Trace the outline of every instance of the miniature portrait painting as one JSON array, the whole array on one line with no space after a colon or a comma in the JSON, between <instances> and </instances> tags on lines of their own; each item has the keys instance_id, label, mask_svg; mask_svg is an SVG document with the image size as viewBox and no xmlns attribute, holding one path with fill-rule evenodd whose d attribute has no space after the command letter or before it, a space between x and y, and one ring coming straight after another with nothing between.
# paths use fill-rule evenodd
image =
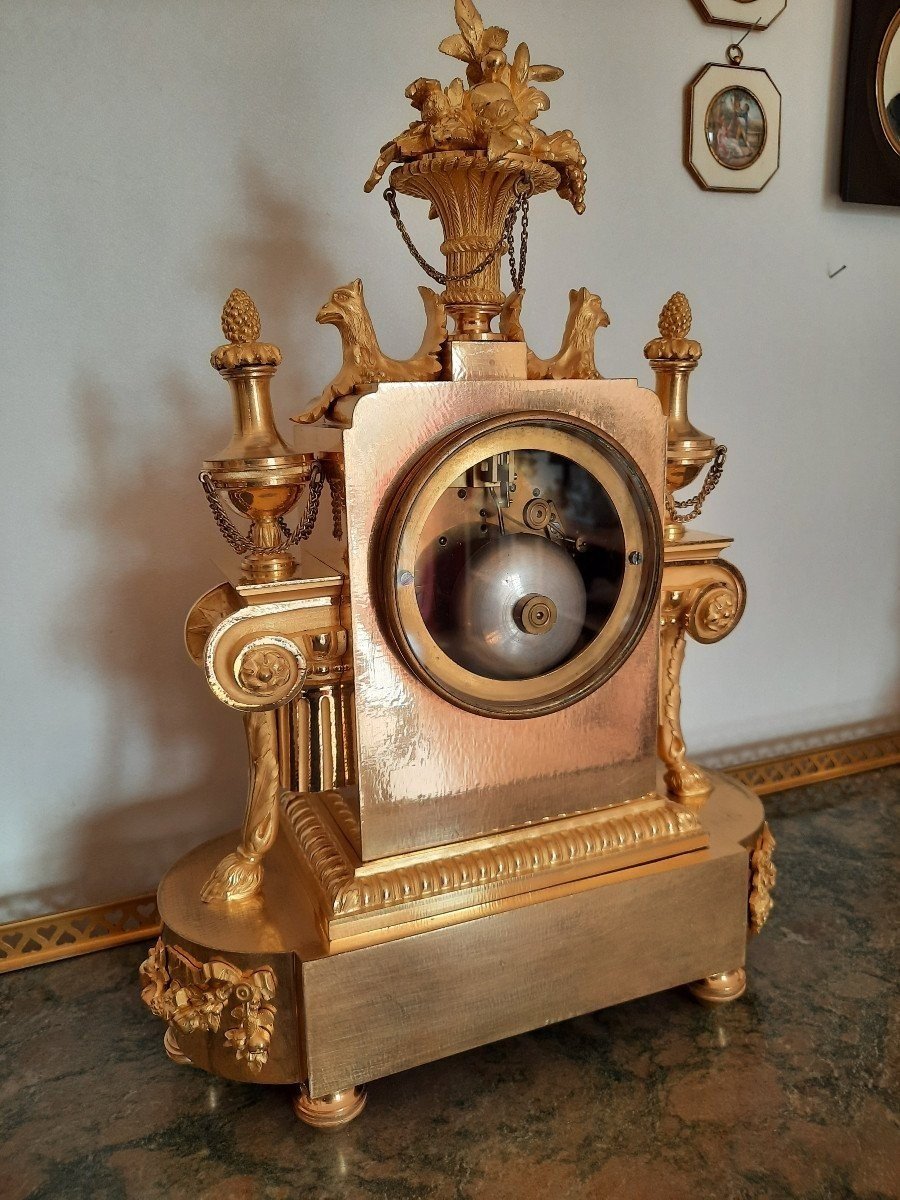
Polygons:
<instances>
[{"instance_id":1,"label":"miniature portrait painting","mask_svg":"<svg viewBox=\"0 0 900 1200\"><path fill-rule=\"evenodd\" d=\"M734 170L745 169L758 159L764 148L766 139L766 122L762 108L753 93L743 87L734 86L720 91L712 100L707 111L705 125L706 139L711 153L721 165Z\"/></svg>"}]
</instances>

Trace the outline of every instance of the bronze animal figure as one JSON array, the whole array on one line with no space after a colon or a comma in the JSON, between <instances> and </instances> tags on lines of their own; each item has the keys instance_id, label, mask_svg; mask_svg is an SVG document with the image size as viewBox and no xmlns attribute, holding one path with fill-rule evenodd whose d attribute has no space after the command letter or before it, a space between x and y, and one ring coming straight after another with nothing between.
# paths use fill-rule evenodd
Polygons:
<instances>
[{"instance_id":1,"label":"bronze animal figure","mask_svg":"<svg viewBox=\"0 0 900 1200\"><path fill-rule=\"evenodd\" d=\"M550 359L541 359L528 348L528 379L602 379L595 362L595 339L598 329L609 326L610 321L599 296L583 288L570 290L570 306L559 352ZM508 340L526 341L520 317L524 291L516 291L507 298L500 315L500 331Z\"/></svg>"},{"instance_id":2,"label":"bronze animal figure","mask_svg":"<svg viewBox=\"0 0 900 1200\"><path fill-rule=\"evenodd\" d=\"M307 424L318 420L327 413L334 401L362 387L382 382L419 381L433 379L441 373L440 351L447 334L445 309L442 300L431 288L419 287L426 313L426 327L421 346L413 357L403 360L392 359L381 351L370 315L365 304L362 282L357 280L336 289L329 300L319 311L316 318L318 324L336 324L341 336L343 351L343 361L340 371L308 409L292 419L296 422Z\"/></svg>"}]
</instances>

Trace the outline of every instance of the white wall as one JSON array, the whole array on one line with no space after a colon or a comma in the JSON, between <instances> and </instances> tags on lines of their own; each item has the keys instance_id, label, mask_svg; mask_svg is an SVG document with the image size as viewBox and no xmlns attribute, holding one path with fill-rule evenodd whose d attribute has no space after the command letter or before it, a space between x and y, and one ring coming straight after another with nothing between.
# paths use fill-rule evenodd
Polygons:
<instances>
[{"instance_id":1,"label":"white wall","mask_svg":"<svg viewBox=\"0 0 900 1200\"><path fill-rule=\"evenodd\" d=\"M335 331L313 325L314 312L333 287L361 273L384 346L401 355L419 341L418 276L379 199L360 188L381 143L411 119L402 88L417 75L455 73L435 44L453 28L451 0L128 0L1 0L0 29L5 429L3 775L0 815L0 916L12 917L152 890L163 868L196 841L239 823L244 784L240 722L214 702L181 647L181 622L194 599L213 582L211 521L196 481L199 460L226 440L228 393L208 366L221 304L233 285L248 289L263 310L264 330L286 353L275 391L282 421L329 378L339 357ZM742 627L720 647L690 650L684 720L694 748L709 751L886 715L897 708L897 446L900 211L841 205L836 194L848 4L843 0L793 0L773 28L746 41L747 65L766 65L785 97L781 171L758 197L702 193L681 164L683 86L706 61L722 61L729 31L703 24L687 0L483 0L486 18L511 23L540 61L563 64L546 127L573 127L589 155L589 209L581 219L553 196L534 203L525 324L539 353L555 348L572 285L599 289L614 321L601 346L604 373L649 377L641 352L663 300L678 287L691 297L705 354L692 386L694 420L731 447L727 470L704 523L735 535L733 557L748 577L751 601ZM408 223L436 259L437 232L418 211Z\"/></svg>"}]
</instances>

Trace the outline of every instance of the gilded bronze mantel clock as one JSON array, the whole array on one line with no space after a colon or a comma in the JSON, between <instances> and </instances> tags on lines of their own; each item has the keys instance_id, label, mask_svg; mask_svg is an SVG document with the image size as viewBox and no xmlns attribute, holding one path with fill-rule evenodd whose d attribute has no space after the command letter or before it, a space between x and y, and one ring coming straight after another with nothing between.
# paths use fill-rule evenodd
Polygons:
<instances>
[{"instance_id":1,"label":"gilded bronze mantel clock","mask_svg":"<svg viewBox=\"0 0 900 1200\"><path fill-rule=\"evenodd\" d=\"M600 375L593 356L596 332L610 322L597 295L574 289L559 354L542 360L527 345L521 318L530 202L551 190L584 211L585 159L571 131L548 134L534 125L558 68L533 64L524 44L508 55L506 30L486 26L470 0L456 0L457 32L439 47L465 64L465 80L418 79L406 90L418 119L382 148L366 190L390 170L386 199L404 240L443 292L421 287L426 323L420 351L407 361L389 358L378 344L359 280L336 289L316 319L338 326L344 354L339 374L296 419L295 448L276 432L268 389L282 354L262 339L258 311L243 291L229 296L212 364L231 387L235 427L229 445L204 463L201 480L216 523L236 554L230 577L199 600L187 618L186 646L219 701L243 715L251 769L244 829L197 848L172 867L158 891L163 933L142 969L144 1001L165 1022L169 1057L231 1079L297 1085L296 1114L316 1127L340 1126L363 1108L367 1080L633 997L685 984L710 1004L742 995L747 936L766 921L774 872L760 801L743 787L688 761L681 731L679 677L686 641L717 642L739 622L746 598L741 574L720 556L731 539L685 531L721 474L725 452L688 420L688 383L701 355L684 295L673 295L645 352L655 374L655 391ZM444 272L429 266L404 228L398 197L425 198L443 227ZM705 482L689 501L673 498L708 468ZM513 288L504 296L499 267L509 254ZM304 546L318 525L315 556Z\"/></svg>"}]
</instances>

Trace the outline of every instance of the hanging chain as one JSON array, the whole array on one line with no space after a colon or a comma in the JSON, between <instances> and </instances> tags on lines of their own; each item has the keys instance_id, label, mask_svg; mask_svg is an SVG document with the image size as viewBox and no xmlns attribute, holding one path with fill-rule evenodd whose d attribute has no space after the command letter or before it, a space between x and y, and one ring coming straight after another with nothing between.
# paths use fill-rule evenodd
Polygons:
<instances>
[{"instance_id":1,"label":"hanging chain","mask_svg":"<svg viewBox=\"0 0 900 1200\"><path fill-rule=\"evenodd\" d=\"M443 286L453 283L466 282L476 277L504 253L508 251L515 290L521 290L527 252L527 236L529 199L533 192L534 186L531 176L525 175L517 178L515 185L515 200L504 221L503 233L489 253L472 270L456 275L449 275L431 266L416 248L399 212L396 189L389 186L383 193L395 223L411 255L430 278ZM523 214L518 271L516 267L514 243L514 227L519 211Z\"/></svg>"},{"instance_id":2,"label":"hanging chain","mask_svg":"<svg viewBox=\"0 0 900 1200\"><path fill-rule=\"evenodd\" d=\"M281 517L277 522L284 538L282 545L271 549L283 550L309 538L316 524L320 499L325 479L320 463L314 463L310 473L305 511L301 520L293 532ZM255 546L251 536L253 525L246 535L240 532L223 508L218 498L216 486L208 472L201 472L199 479L218 529L225 539L238 554L242 555L259 548Z\"/></svg>"},{"instance_id":3,"label":"hanging chain","mask_svg":"<svg viewBox=\"0 0 900 1200\"><path fill-rule=\"evenodd\" d=\"M517 180L516 187L517 200L512 213L512 219L509 223L508 253L511 279L514 292L520 292L523 287L526 264L528 243L529 201L533 190L533 183L529 176ZM520 250L517 266L512 233L516 207L521 209ZM525 182L525 189L520 192L520 185Z\"/></svg>"},{"instance_id":4,"label":"hanging chain","mask_svg":"<svg viewBox=\"0 0 900 1200\"><path fill-rule=\"evenodd\" d=\"M278 519L278 525L286 539L282 549L298 544L300 541L308 539L313 531L317 520L320 500L325 480L324 471L319 463L313 463L308 484L307 501L303 517L293 532L282 517Z\"/></svg>"},{"instance_id":5,"label":"hanging chain","mask_svg":"<svg viewBox=\"0 0 900 1200\"><path fill-rule=\"evenodd\" d=\"M727 454L727 447L720 445L715 448L715 453L703 485L697 495L683 501L676 501L668 491L665 498L667 513L671 521L683 523L692 521L700 515L704 502L716 487L721 479ZM687 508L690 512L678 512Z\"/></svg>"},{"instance_id":6,"label":"hanging chain","mask_svg":"<svg viewBox=\"0 0 900 1200\"><path fill-rule=\"evenodd\" d=\"M241 534L222 507L217 497L215 485L208 472L201 472L199 479L204 491L216 524L220 532L226 540L238 554L244 554L253 549L253 543L249 536Z\"/></svg>"},{"instance_id":7,"label":"hanging chain","mask_svg":"<svg viewBox=\"0 0 900 1200\"><path fill-rule=\"evenodd\" d=\"M346 501L346 492L344 479L342 474L336 466L330 470L326 469L326 475L330 493L332 513L332 535L335 540L340 540L343 535L343 512Z\"/></svg>"}]
</instances>

